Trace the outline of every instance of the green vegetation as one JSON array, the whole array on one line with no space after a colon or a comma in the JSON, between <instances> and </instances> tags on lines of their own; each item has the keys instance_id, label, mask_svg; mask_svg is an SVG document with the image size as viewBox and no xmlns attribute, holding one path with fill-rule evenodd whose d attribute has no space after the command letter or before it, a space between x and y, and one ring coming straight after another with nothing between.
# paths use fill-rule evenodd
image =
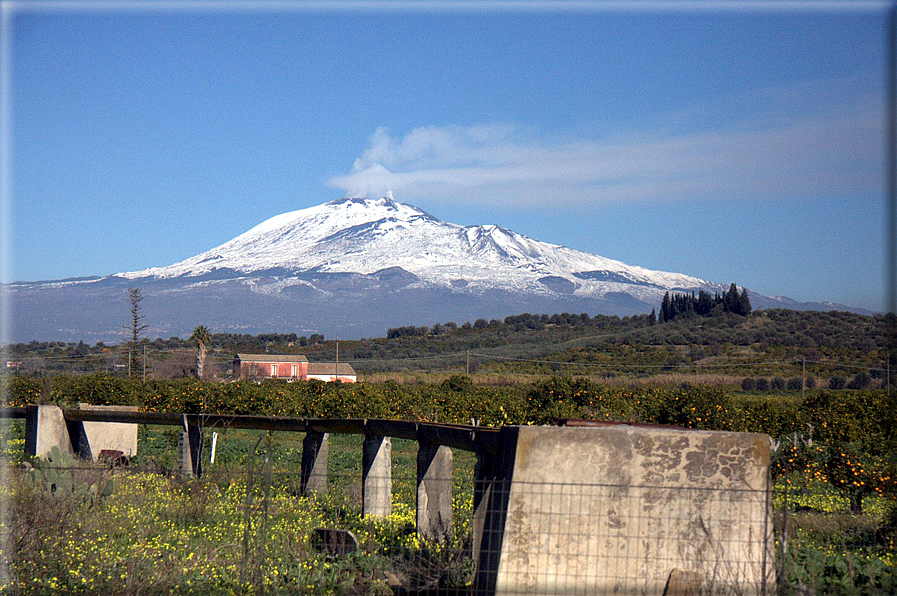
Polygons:
<instances>
[{"instance_id":1,"label":"green vegetation","mask_svg":"<svg viewBox=\"0 0 897 596\"><path fill-rule=\"evenodd\" d=\"M148 379L128 378L120 366L127 361L126 347L34 342L9 346L10 357L23 359L19 374L0 376L0 389L7 403L126 404L154 411L226 413L308 417L388 418L490 425L554 423L559 417L669 424L698 429L767 433L777 441L772 467L781 594L893 594L897 572L897 390L888 390L897 375L894 317L774 310L737 314L719 303L704 314L700 295L675 300L685 311L623 318L568 314L521 314L499 320L391 328L386 338L339 342L340 361L350 361L365 382L354 384L279 381L219 383L196 379L198 360L204 360L205 379L224 379L234 352L304 353L312 361L333 360L337 345L321 336L208 334L201 326L190 340L145 340L150 361ZM302 435L228 430L219 435L216 462L198 482L158 476L176 469L177 428L140 428L141 452L127 473L98 468L79 470L70 485L58 457L14 470L6 493L14 505L16 550L11 558L17 583L5 592L122 593L390 593L384 570L401 577L407 585L465 586L471 571L463 540L470 515L472 455L455 453L455 529L447 546L420 544L413 532L415 443L393 440L394 515L376 523L360 518L360 437L331 436L331 491L315 500L297 496ZM355 555L334 557L313 542L314 528L330 526L353 530L362 547ZM15 462L21 462L22 423L15 423L7 445Z\"/></svg>"},{"instance_id":2,"label":"green vegetation","mask_svg":"<svg viewBox=\"0 0 897 596\"><path fill-rule=\"evenodd\" d=\"M863 371L869 376L869 388L881 387L886 382L889 347L892 369L897 370L897 346L893 346L895 323L890 316L873 317L841 312L802 312L778 309L751 312L747 317L712 308L710 316L680 315L664 323L653 323L650 314L627 317L562 313L553 315L524 313L497 320L391 328L384 338L339 341L340 361L351 363L363 378L383 380L384 373L399 381L415 381L428 374L447 376L470 371L476 383L532 381L531 377L549 374L579 375L625 383L674 374L703 375L697 382L709 382L708 374L734 387L745 377L785 378L812 376L820 386L829 386L830 378L844 379L844 387ZM126 376L129 362L129 344L119 345L48 342L33 342L8 346L9 357L20 362L18 373L30 375L77 374L101 372ZM235 353L301 353L313 361L334 361L337 343L318 334L305 337L294 333L249 335L212 333L204 345L209 350L204 373L209 380L226 379ZM156 378L196 376L198 341L160 338L142 343L146 346L148 376ZM142 349L131 353L131 368L142 364Z\"/></svg>"},{"instance_id":3,"label":"green vegetation","mask_svg":"<svg viewBox=\"0 0 897 596\"><path fill-rule=\"evenodd\" d=\"M140 429L141 455L132 459L130 471L80 463L77 472L88 481L101 485L115 472L115 489L91 503L70 492L46 492L29 480L29 474L15 469L3 490L15 513L11 526L10 583L0 588L0 593L31 594L63 593L68 594L392 594L387 571L411 589L428 586L463 587L470 581L472 572L466 542L472 502L472 455L457 453L453 506L454 521L452 534L445 543L422 541L413 530L416 443L394 440L393 514L387 518L364 519L360 514L360 437L332 436L329 469L331 489L326 495L299 497L298 485L301 438L294 433L257 433L235 430L220 433L216 461L199 481L145 471L173 471L177 430L154 427ZM361 548L352 555L334 556L315 540L315 528L336 527L354 532ZM21 461L22 423L7 427L7 453L16 461ZM37 469L48 469L49 462L36 460Z\"/></svg>"}]
</instances>

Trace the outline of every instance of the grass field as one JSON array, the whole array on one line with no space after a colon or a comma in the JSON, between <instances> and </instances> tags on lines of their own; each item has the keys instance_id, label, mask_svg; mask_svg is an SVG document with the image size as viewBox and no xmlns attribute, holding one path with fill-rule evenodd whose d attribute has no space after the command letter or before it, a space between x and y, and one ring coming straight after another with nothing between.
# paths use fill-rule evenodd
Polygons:
<instances>
[{"instance_id":1,"label":"grass field","mask_svg":"<svg viewBox=\"0 0 897 596\"><path fill-rule=\"evenodd\" d=\"M11 506L7 517L9 576L1 591L11 594L391 594L390 582L400 581L405 588L464 588L472 579L473 563L469 555L468 532L472 501L473 454L454 450L452 536L444 543L423 542L415 532L415 476L417 445L413 441L393 439L393 514L386 518L361 517L361 435L330 435L329 492L308 499L299 493L302 433L225 430L218 433L215 464L209 464L211 433L206 433L202 479L181 478L177 473L178 428L141 426L139 433L140 452L126 471L79 463L72 472L75 484L104 486L111 478L115 487L107 497L90 498L73 490L52 492L30 480L21 466L24 432L22 420L3 424L4 451L10 462L2 497ZM787 553L778 552L782 594L796 594L809 585L819 594L892 594L897 587L893 540L883 543L881 529L894 509L893 499L869 497L863 515L851 514L848 499L831 487L795 475L778 483L773 493L780 549L784 529L790 545ZM334 556L315 542L315 529L332 527L353 531L361 547L355 554Z\"/></svg>"}]
</instances>

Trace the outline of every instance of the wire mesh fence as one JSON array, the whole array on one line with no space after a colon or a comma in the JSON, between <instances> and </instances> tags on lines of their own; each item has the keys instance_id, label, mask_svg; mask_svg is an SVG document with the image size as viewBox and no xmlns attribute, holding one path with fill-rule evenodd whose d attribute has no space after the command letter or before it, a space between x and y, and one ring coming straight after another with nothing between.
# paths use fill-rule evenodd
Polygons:
<instances>
[{"instance_id":1,"label":"wire mesh fence","mask_svg":"<svg viewBox=\"0 0 897 596\"><path fill-rule=\"evenodd\" d=\"M450 519L442 518L440 532L419 533L421 499L416 442L393 439L390 474L377 479L389 486L389 515L365 515L365 484L360 437L343 437L331 444L326 487L309 493L299 468L301 433L224 432L219 438L216 463L205 450L205 470L201 478L186 477L178 468L172 431L142 437L147 451L125 467L79 462L57 462L55 483L23 468L20 438L8 431L5 499L8 504L6 552L9 573L3 593L164 593L441 594L691 594L895 594L894 496L876 494L865 499L860 512L845 493L823 482L778 482L771 490L720 490L662 486L591 483L580 477L568 483L524 482L494 478L475 479L473 454L456 452L450 476L431 477L451 487ZM92 499L78 494L79 483L100 488L114 478L114 491ZM57 480L66 471L72 475L71 485Z\"/></svg>"}]
</instances>

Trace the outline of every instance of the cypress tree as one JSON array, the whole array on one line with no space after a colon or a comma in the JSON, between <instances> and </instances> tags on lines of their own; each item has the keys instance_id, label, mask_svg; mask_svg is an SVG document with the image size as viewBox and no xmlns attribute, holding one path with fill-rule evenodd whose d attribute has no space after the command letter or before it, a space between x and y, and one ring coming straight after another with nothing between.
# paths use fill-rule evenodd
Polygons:
<instances>
[{"instance_id":1,"label":"cypress tree","mask_svg":"<svg viewBox=\"0 0 897 596\"><path fill-rule=\"evenodd\" d=\"M660 322L665 322L671 320L671 309L670 296L668 290L664 295L661 306L660 317Z\"/></svg>"},{"instance_id":2,"label":"cypress tree","mask_svg":"<svg viewBox=\"0 0 897 596\"><path fill-rule=\"evenodd\" d=\"M738 311L740 299L736 284L732 283L729 289L725 294L723 298L723 311L731 313L737 313Z\"/></svg>"},{"instance_id":3,"label":"cypress tree","mask_svg":"<svg viewBox=\"0 0 897 596\"><path fill-rule=\"evenodd\" d=\"M746 316L750 314L752 310L752 308L746 288L743 288L740 297L739 303L741 312L739 314Z\"/></svg>"}]
</instances>

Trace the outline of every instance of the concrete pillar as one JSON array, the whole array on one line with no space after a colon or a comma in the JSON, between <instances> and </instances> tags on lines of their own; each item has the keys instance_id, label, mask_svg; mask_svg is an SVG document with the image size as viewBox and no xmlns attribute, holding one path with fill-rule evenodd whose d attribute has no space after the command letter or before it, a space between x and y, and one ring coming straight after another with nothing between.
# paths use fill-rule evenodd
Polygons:
<instances>
[{"instance_id":1,"label":"concrete pillar","mask_svg":"<svg viewBox=\"0 0 897 596\"><path fill-rule=\"evenodd\" d=\"M178 469L181 476L193 476L193 466L189 440L189 436L187 432L179 432L178 451Z\"/></svg>"},{"instance_id":2,"label":"concrete pillar","mask_svg":"<svg viewBox=\"0 0 897 596\"><path fill-rule=\"evenodd\" d=\"M387 516L391 514L391 438L365 433L362 458L363 473L362 492L362 511L364 516L374 515L379 516Z\"/></svg>"},{"instance_id":3,"label":"concrete pillar","mask_svg":"<svg viewBox=\"0 0 897 596\"><path fill-rule=\"evenodd\" d=\"M328 433L307 432L303 441L303 448L302 452L300 486L301 494L306 495L314 492L322 495L327 492L328 481L327 472L329 449Z\"/></svg>"},{"instance_id":4,"label":"concrete pillar","mask_svg":"<svg viewBox=\"0 0 897 596\"><path fill-rule=\"evenodd\" d=\"M442 540L450 535L452 527L452 478L453 454L449 447L419 442L417 461L417 530L420 536L431 539Z\"/></svg>"},{"instance_id":5,"label":"concrete pillar","mask_svg":"<svg viewBox=\"0 0 897 596\"><path fill-rule=\"evenodd\" d=\"M185 419L184 424L187 430L179 434L179 442L178 446L179 460L179 471L182 476L192 476L199 477L202 473L202 456L203 438L201 429L193 425L188 425Z\"/></svg>"},{"instance_id":6,"label":"concrete pillar","mask_svg":"<svg viewBox=\"0 0 897 596\"><path fill-rule=\"evenodd\" d=\"M26 410L25 441L25 456L45 457L56 445L61 451L74 452L67 425L60 407L53 405L29 405Z\"/></svg>"},{"instance_id":7,"label":"concrete pillar","mask_svg":"<svg viewBox=\"0 0 897 596\"><path fill-rule=\"evenodd\" d=\"M201 428L196 426L190 425L188 428L189 449L192 463L192 471L194 476L200 477L202 473L202 461L203 439L203 434Z\"/></svg>"}]
</instances>

